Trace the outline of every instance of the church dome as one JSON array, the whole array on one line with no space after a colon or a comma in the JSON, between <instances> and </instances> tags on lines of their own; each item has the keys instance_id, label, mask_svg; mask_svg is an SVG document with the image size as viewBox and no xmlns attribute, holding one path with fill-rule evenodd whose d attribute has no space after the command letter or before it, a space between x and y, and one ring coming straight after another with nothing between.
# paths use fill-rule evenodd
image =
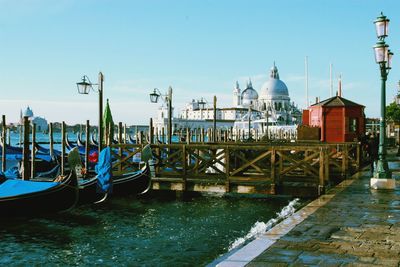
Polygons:
<instances>
[{"instance_id":1,"label":"church dome","mask_svg":"<svg viewBox=\"0 0 400 267\"><path fill-rule=\"evenodd\" d=\"M29 106L27 108L23 113L23 117L33 117L33 112Z\"/></svg>"},{"instance_id":2,"label":"church dome","mask_svg":"<svg viewBox=\"0 0 400 267\"><path fill-rule=\"evenodd\" d=\"M289 96L288 89L284 82L283 82L279 79L279 75L277 67L274 65L271 69L270 79L266 82L265 82L261 88L260 94L262 99L269 99L273 98L277 96L283 97L287 97Z\"/></svg>"},{"instance_id":3,"label":"church dome","mask_svg":"<svg viewBox=\"0 0 400 267\"><path fill-rule=\"evenodd\" d=\"M258 98L258 94L256 90L252 87L252 84L250 80L246 88L242 93L241 98L242 96L242 101L244 102L257 100Z\"/></svg>"}]
</instances>

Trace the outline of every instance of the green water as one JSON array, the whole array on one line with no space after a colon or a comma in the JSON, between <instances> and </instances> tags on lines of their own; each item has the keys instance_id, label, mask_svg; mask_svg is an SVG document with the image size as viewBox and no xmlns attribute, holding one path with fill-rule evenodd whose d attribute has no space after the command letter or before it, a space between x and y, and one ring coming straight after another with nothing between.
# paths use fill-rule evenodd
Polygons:
<instances>
[{"instance_id":1,"label":"green water","mask_svg":"<svg viewBox=\"0 0 400 267\"><path fill-rule=\"evenodd\" d=\"M157 195L141 199L131 198L115 198L101 204L78 207L68 212L40 218L4 219L0 222L0 245L1 249L0 266L18 265L77 266L90 266L94 265L109 266L204 266L228 251L229 246L237 239L246 235L257 221L264 222L276 217L276 213L289 203L289 199L263 199L208 197L174 198Z\"/></svg>"}]
</instances>

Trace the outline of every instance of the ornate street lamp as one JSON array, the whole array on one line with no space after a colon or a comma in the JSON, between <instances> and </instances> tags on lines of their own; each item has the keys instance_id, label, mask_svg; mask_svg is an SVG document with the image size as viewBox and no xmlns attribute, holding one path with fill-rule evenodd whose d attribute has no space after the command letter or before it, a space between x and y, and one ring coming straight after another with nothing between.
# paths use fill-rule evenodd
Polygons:
<instances>
[{"instance_id":1,"label":"ornate street lamp","mask_svg":"<svg viewBox=\"0 0 400 267\"><path fill-rule=\"evenodd\" d=\"M161 94L161 93L156 87L153 92L154 93L150 93L150 101L153 103L157 103L159 98L162 97L163 102L167 104L168 110L168 144L171 144L172 142L172 87L169 87L168 92L167 94Z\"/></svg>"},{"instance_id":2,"label":"ornate street lamp","mask_svg":"<svg viewBox=\"0 0 400 267\"><path fill-rule=\"evenodd\" d=\"M99 72L98 79L98 84L95 84L91 83L89 78L85 75L82 77L82 81L77 83L76 82L79 95L80 94L89 94L90 90L97 91L99 94L99 111L98 140L98 144L99 156L102 148L103 130L102 124L103 102L103 87L104 77L102 73L103 72ZM93 88L94 85L98 86L97 90Z\"/></svg>"},{"instance_id":3,"label":"ornate street lamp","mask_svg":"<svg viewBox=\"0 0 400 267\"><path fill-rule=\"evenodd\" d=\"M374 21L376 28L376 32L378 40L377 44L374 46L375 58L376 63L379 64L381 77L381 109L380 126L379 147L378 154L379 156L376 168L370 183L371 187L375 189L395 189L395 181L392 177L391 171L389 169L386 157L386 146L385 142L386 136L386 82L391 66L391 62L393 54L389 49L389 46L385 43L385 39L388 35L388 28L389 20L382 14Z\"/></svg>"}]
</instances>

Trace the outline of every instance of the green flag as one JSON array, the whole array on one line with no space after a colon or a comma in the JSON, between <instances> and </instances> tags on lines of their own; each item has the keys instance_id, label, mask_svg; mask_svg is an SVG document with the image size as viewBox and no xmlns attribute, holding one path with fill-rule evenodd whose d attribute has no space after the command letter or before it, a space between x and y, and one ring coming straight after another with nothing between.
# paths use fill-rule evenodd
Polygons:
<instances>
[{"instance_id":1,"label":"green flag","mask_svg":"<svg viewBox=\"0 0 400 267\"><path fill-rule=\"evenodd\" d=\"M113 140L114 134L114 124L112 116L111 111L109 104L109 100L107 98L107 101L103 117L103 132L105 133L103 139L104 137L104 143L108 144L107 143L111 136L112 141Z\"/></svg>"}]
</instances>

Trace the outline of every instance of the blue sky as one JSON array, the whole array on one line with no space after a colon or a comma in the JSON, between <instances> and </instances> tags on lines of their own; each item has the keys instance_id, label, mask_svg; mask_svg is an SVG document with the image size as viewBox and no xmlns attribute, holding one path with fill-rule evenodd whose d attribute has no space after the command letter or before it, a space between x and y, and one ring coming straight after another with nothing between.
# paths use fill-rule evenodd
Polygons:
<instances>
[{"instance_id":1,"label":"blue sky","mask_svg":"<svg viewBox=\"0 0 400 267\"><path fill-rule=\"evenodd\" d=\"M291 99L303 109L305 102L304 57L308 56L309 72L309 99L314 100L318 96L322 99L329 97L329 64L333 63L334 88L337 88L337 76L342 75L344 97L366 106L366 116L379 117L380 79L378 67L375 63L372 47L377 41L373 21L382 10L390 19L390 34L387 41L394 53L393 64L387 83L387 101L392 101L400 76L400 20L396 13L400 8L399 2L395 0L376 1L368 0L303 1L299 0L286 1L250 0L245 1L205 0L132 1L104 0L0 0L0 114L6 114L9 121L17 121L21 107L31 106L36 115L44 116L50 121L65 121L70 124L83 123L88 119L96 125L98 95L94 92L88 95L78 95L75 84L86 73L94 83L100 70L105 74L104 92L105 98L109 98L114 120L130 124L148 124L150 117L156 114L157 105L149 102L148 94L157 86L163 93L172 85L175 114L189 101L203 97L211 103L213 95L217 95L219 108L231 105L233 87L237 79L243 89L248 78L252 79L254 88L259 91L262 85L268 78L270 68L275 60L282 79L288 87Z\"/></svg>"}]
</instances>

